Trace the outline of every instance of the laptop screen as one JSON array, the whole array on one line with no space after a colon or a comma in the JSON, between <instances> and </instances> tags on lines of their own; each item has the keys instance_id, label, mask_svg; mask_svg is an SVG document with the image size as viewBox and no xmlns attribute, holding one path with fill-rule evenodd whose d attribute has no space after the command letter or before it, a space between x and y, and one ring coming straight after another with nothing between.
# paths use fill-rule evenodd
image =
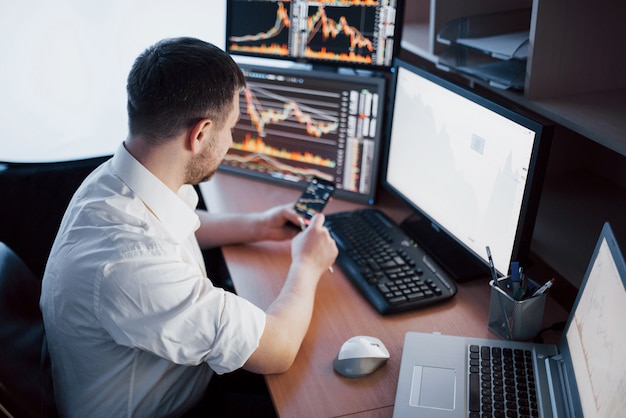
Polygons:
<instances>
[{"instance_id":1,"label":"laptop screen","mask_svg":"<svg viewBox=\"0 0 626 418\"><path fill-rule=\"evenodd\" d=\"M565 334L573 368L581 406L584 416L619 416L626 408L626 399L623 395L626 391L626 336L624 325L626 317L626 266L608 222L603 229L582 284L584 291L580 291Z\"/></svg>"}]
</instances>

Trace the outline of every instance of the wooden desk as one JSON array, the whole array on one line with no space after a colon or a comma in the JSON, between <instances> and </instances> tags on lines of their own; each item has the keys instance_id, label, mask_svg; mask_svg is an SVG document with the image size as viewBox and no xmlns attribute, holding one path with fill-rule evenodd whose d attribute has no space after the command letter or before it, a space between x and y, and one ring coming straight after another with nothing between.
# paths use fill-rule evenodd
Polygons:
<instances>
[{"instance_id":1,"label":"wooden desk","mask_svg":"<svg viewBox=\"0 0 626 418\"><path fill-rule=\"evenodd\" d=\"M424 309L391 316L381 316L367 303L350 283L339 268L335 268L334 273L326 272L318 285L314 314L310 327L294 364L285 374L265 376L277 411L282 417L303 417L308 416L327 417L351 415L370 417L388 417L392 416L404 336L407 331L436 332L452 335L498 338L487 329L489 296L488 279L459 283L457 295L448 302ZM238 294L264 309L273 301L280 291L290 263L290 242L263 242L250 245L229 246L222 249ZM261 210L297 199L299 191L219 172L211 181L200 186L209 210L216 212ZM333 371L332 361L343 342L354 335L371 335L381 339L390 352L390 359L386 365L371 375L356 379L342 377ZM398 221L408 214L407 210L390 196L382 196L376 206ZM567 317L567 313L549 297L543 321L548 326ZM326 213L355 209L360 205L334 199L327 207Z\"/></svg>"}]
</instances>

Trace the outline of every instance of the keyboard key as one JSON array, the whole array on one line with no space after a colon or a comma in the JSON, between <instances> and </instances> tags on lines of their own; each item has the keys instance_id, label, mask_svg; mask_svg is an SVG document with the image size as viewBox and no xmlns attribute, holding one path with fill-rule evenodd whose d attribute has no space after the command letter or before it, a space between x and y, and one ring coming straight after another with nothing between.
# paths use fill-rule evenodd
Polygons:
<instances>
[{"instance_id":1,"label":"keyboard key","mask_svg":"<svg viewBox=\"0 0 626 418\"><path fill-rule=\"evenodd\" d=\"M469 380L469 410L473 412L480 412L480 399L481 401L480 392L480 379L479 375L475 373L471 373Z\"/></svg>"},{"instance_id":2,"label":"keyboard key","mask_svg":"<svg viewBox=\"0 0 626 418\"><path fill-rule=\"evenodd\" d=\"M484 360L489 360L491 357L491 351L490 347L486 346L481 346L481 358Z\"/></svg>"}]
</instances>

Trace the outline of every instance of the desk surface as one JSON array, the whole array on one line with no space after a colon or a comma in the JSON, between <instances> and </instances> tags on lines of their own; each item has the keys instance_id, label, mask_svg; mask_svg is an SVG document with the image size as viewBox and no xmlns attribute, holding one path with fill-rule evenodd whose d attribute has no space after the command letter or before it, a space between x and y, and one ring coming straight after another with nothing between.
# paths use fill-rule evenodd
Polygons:
<instances>
[{"instance_id":1,"label":"desk surface","mask_svg":"<svg viewBox=\"0 0 626 418\"><path fill-rule=\"evenodd\" d=\"M381 316L367 303L350 283L339 268L335 268L334 273L326 272L319 283L312 322L294 364L285 374L265 376L276 408L280 416L320 416L327 417L357 414L368 417L388 417L392 416L404 336L407 331L440 332L444 334L494 338L498 338L487 329L489 294L488 279L459 283L457 295L447 302L423 309L391 316ZM288 242L264 242L248 245L229 246L222 249L238 294L265 309L279 293L290 264L290 246ZM212 180L200 186L208 209L215 212L256 211L296 200L300 193L297 189L287 188L219 172ZM390 352L390 358L386 365L371 375L356 379L342 377L333 371L332 361L343 342L354 335L372 335L381 339ZM377 207L398 222L410 212L390 196L379 196ZM567 312L548 297L543 322L548 326L567 317ZM361 205L335 199L328 204L326 213L356 209Z\"/></svg>"}]
</instances>

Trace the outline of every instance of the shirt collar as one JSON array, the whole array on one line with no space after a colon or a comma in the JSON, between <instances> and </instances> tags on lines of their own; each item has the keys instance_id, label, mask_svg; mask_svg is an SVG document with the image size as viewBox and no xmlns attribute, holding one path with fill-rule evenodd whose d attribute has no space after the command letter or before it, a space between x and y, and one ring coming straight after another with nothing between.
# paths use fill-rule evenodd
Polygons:
<instances>
[{"instance_id":1,"label":"shirt collar","mask_svg":"<svg viewBox=\"0 0 626 418\"><path fill-rule=\"evenodd\" d=\"M150 211L155 215L174 238L180 242L184 240L200 226L200 222L195 210L199 200L197 193L191 185L183 185L176 194L131 155L122 143L112 158L112 169L126 185L139 197Z\"/></svg>"}]
</instances>

